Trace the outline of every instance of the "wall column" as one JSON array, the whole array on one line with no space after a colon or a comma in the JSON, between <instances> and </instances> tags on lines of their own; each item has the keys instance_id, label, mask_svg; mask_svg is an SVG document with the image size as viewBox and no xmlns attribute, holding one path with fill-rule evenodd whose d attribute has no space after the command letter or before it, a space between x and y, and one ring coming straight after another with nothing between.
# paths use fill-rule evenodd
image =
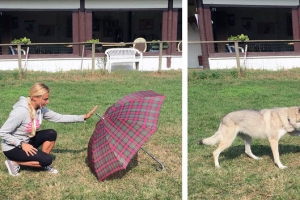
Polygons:
<instances>
[{"instance_id":1,"label":"wall column","mask_svg":"<svg viewBox=\"0 0 300 200\"><path fill-rule=\"evenodd\" d=\"M92 29L93 31L92 26L92 11L85 11L85 41L93 39L92 36Z\"/></svg>"},{"instance_id":2,"label":"wall column","mask_svg":"<svg viewBox=\"0 0 300 200\"><path fill-rule=\"evenodd\" d=\"M299 40L300 38L299 26L300 18L300 8L298 7L296 8L292 8L292 23L293 35L293 39L295 40ZM300 44L299 42L295 42L294 45L294 51L295 51L299 52L300 50Z\"/></svg>"},{"instance_id":3,"label":"wall column","mask_svg":"<svg viewBox=\"0 0 300 200\"><path fill-rule=\"evenodd\" d=\"M177 40L177 36L178 24L178 9L173 9L172 24L173 24L172 27L172 36L171 40L173 41ZM171 52L172 53L176 52L177 45L176 43L172 43L171 46L172 47Z\"/></svg>"},{"instance_id":4,"label":"wall column","mask_svg":"<svg viewBox=\"0 0 300 200\"><path fill-rule=\"evenodd\" d=\"M212 25L211 11L209 6L204 6L204 14L205 30L206 40L209 41L214 41ZM208 43L207 45L208 49L208 53L215 53L214 46L214 44L212 43Z\"/></svg>"},{"instance_id":5,"label":"wall column","mask_svg":"<svg viewBox=\"0 0 300 200\"><path fill-rule=\"evenodd\" d=\"M78 12L73 12L72 17L73 37L73 41L74 43L79 42L84 42L88 40L92 39L92 12L87 11L83 11L79 10ZM82 54L82 47L79 46L81 45L74 45L73 48L73 53L81 56Z\"/></svg>"},{"instance_id":6,"label":"wall column","mask_svg":"<svg viewBox=\"0 0 300 200\"><path fill-rule=\"evenodd\" d=\"M172 34L173 28L173 0L168 0L168 11L167 18L168 16L167 23L167 40L171 41L172 39L173 32ZM174 46L170 44L169 47L166 52L168 56L169 55L170 55L172 51L172 46ZM169 57L167 57L167 68L170 68L171 66L171 58Z\"/></svg>"},{"instance_id":7,"label":"wall column","mask_svg":"<svg viewBox=\"0 0 300 200\"><path fill-rule=\"evenodd\" d=\"M200 35L200 41L207 41L206 35L205 32L205 22L204 13L203 4L202 0L196 0L197 11L198 17L198 23ZM203 43L201 43L202 57L203 70L204 69L209 69L208 54L208 48L207 44Z\"/></svg>"}]
</instances>

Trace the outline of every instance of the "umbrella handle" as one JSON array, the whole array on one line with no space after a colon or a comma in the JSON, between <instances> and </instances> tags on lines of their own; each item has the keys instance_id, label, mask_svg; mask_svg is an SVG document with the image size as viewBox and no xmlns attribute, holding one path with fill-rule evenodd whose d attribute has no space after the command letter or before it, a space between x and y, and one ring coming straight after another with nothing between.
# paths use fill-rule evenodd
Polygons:
<instances>
[{"instance_id":1,"label":"umbrella handle","mask_svg":"<svg viewBox=\"0 0 300 200\"><path fill-rule=\"evenodd\" d=\"M160 170L157 166L156 170L159 171L163 171L164 170L164 166L162 162L161 162L157 159L151 154L141 147L140 149L141 149L145 152L153 159L158 163L160 164L161 168Z\"/></svg>"}]
</instances>

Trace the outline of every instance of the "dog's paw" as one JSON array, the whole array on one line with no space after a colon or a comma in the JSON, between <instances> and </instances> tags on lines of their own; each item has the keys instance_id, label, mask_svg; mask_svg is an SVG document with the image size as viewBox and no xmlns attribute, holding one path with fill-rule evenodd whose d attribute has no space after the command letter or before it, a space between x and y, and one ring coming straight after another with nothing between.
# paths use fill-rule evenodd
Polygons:
<instances>
[{"instance_id":1,"label":"dog's paw","mask_svg":"<svg viewBox=\"0 0 300 200\"><path fill-rule=\"evenodd\" d=\"M285 169L289 167L285 166L282 166L284 165L278 167L281 169Z\"/></svg>"}]
</instances>

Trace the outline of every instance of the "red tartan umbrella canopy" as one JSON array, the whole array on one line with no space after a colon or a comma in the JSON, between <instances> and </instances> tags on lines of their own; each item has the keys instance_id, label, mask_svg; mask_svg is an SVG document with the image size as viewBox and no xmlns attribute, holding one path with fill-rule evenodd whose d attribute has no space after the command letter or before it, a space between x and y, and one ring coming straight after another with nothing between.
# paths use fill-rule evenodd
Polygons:
<instances>
[{"instance_id":1,"label":"red tartan umbrella canopy","mask_svg":"<svg viewBox=\"0 0 300 200\"><path fill-rule=\"evenodd\" d=\"M89 141L88 148L88 160L90 168L96 175L99 180L103 180L113 173L122 169L126 169L126 167L132 158L142 146L156 130L159 115L161 106L165 98L166 97L151 90L143 91L133 93L125 96L112 106L106 110L105 114L97 123L94 131Z\"/></svg>"}]
</instances>

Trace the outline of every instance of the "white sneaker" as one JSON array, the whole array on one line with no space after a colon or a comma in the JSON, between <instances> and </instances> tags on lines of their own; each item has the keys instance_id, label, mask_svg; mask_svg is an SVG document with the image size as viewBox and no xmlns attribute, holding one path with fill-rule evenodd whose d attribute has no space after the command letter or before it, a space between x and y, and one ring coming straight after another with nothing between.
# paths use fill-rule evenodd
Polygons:
<instances>
[{"instance_id":1,"label":"white sneaker","mask_svg":"<svg viewBox=\"0 0 300 200\"><path fill-rule=\"evenodd\" d=\"M20 167L19 165L14 163L14 162L10 160L6 160L5 163L6 166L8 170L10 175L14 176L18 176L19 174Z\"/></svg>"},{"instance_id":2,"label":"white sneaker","mask_svg":"<svg viewBox=\"0 0 300 200\"><path fill-rule=\"evenodd\" d=\"M44 167L43 167L45 171L46 171L50 173L54 173L54 174L58 173L58 170L53 168L50 166L46 166Z\"/></svg>"}]
</instances>

